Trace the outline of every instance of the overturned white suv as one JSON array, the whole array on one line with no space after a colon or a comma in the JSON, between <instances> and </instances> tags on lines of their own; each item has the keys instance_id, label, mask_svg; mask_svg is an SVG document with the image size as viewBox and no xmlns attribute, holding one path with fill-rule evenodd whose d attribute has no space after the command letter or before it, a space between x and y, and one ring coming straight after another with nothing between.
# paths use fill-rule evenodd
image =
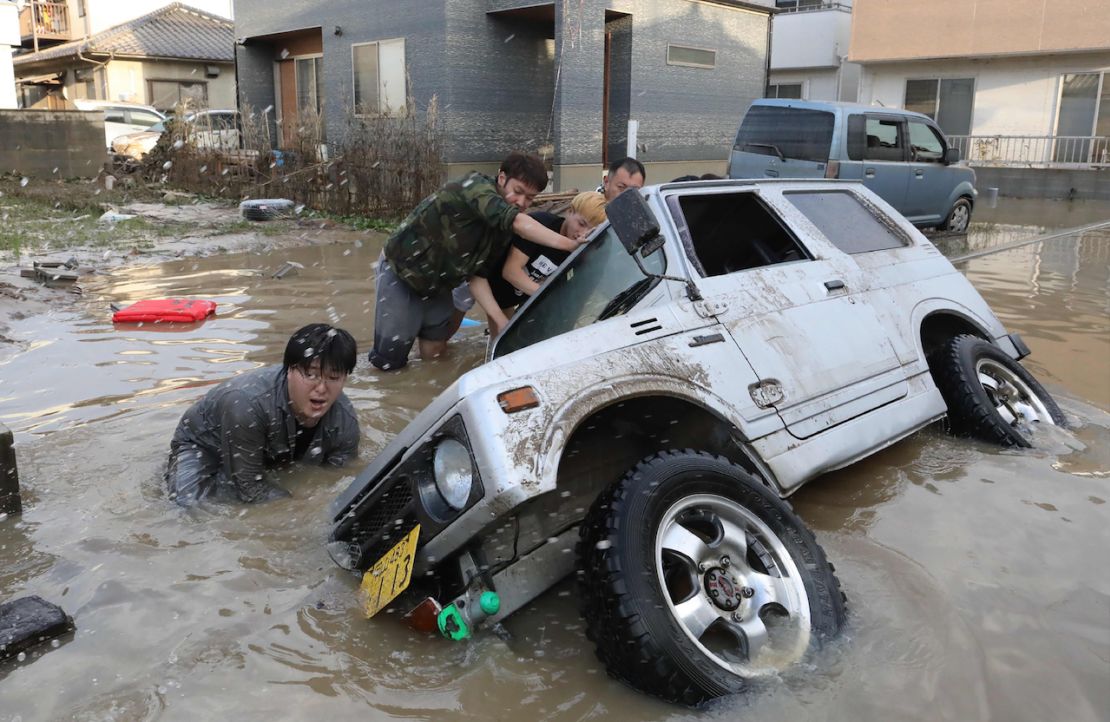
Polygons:
<instances>
[{"instance_id":1,"label":"overturned white suv","mask_svg":"<svg viewBox=\"0 0 1110 722\"><path fill-rule=\"evenodd\" d=\"M1037 424L1063 424L1061 412L1046 391L1017 363L1029 350L1004 328L974 288L924 236L863 185L833 181L713 181L662 185L625 193L608 206L609 221L545 283L490 346L487 363L461 376L385 448L333 505L329 551L337 563L362 575L362 605L371 616L389 603L413 612L456 640L511 614L573 571L590 639L611 674L657 696L691 704L740 690L745 679L779 672L839 630L846 614L842 592L823 551L783 498L824 472L855 462L947 415L953 430L1008 445L1027 445Z\"/></svg>"}]
</instances>

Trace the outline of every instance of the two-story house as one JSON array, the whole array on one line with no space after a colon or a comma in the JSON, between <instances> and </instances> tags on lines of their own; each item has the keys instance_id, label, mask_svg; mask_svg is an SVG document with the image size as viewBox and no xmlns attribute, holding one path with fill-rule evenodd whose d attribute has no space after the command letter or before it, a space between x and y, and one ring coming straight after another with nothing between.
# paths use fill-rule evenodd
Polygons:
<instances>
[{"instance_id":1,"label":"two-story house","mask_svg":"<svg viewBox=\"0 0 1110 722\"><path fill-rule=\"evenodd\" d=\"M847 61L851 31L852 0L775 0L776 14L773 19L772 38L767 97L856 102L859 79L859 65Z\"/></svg>"},{"instance_id":2,"label":"two-story house","mask_svg":"<svg viewBox=\"0 0 1110 722\"><path fill-rule=\"evenodd\" d=\"M68 0L64 2L25 1L19 14L22 52L12 59L20 106L30 108L68 109L74 100L110 100L149 104L165 111L184 99L200 107L235 107L233 24L227 16L230 0L193 0L198 5L207 5L226 14L216 15L199 9L191 3L151 0L122 3L117 0Z\"/></svg>"},{"instance_id":3,"label":"two-story house","mask_svg":"<svg viewBox=\"0 0 1110 722\"><path fill-rule=\"evenodd\" d=\"M449 175L472 168L491 170L510 149L548 150L553 162L554 188L593 188L599 181L603 164L627 154L629 120L637 121L636 155L647 164L649 180L665 180L689 173L722 172L740 117L752 99L763 96L768 48L769 7L737 0L334 0L325 3L305 1L236 0L234 9L240 101L245 106L274 109L278 139L298 125L297 116L306 109L322 114L329 141L340 137L351 114L405 112L410 105L420 112L436 97L445 134Z\"/></svg>"},{"instance_id":4,"label":"two-story house","mask_svg":"<svg viewBox=\"0 0 1110 722\"><path fill-rule=\"evenodd\" d=\"M859 102L911 109L933 117L972 161L1036 165L1096 165L1110 162L1110 1L1098 0L854 0L849 60L862 64Z\"/></svg>"}]
</instances>

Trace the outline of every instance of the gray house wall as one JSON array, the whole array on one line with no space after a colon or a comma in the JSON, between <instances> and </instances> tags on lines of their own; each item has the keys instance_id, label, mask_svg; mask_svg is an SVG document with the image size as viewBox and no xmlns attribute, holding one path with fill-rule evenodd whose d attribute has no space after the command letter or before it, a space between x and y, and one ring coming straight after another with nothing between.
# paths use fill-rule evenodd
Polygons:
<instances>
[{"instance_id":1,"label":"gray house wall","mask_svg":"<svg viewBox=\"0 0 1110 722\"><path fill-rule=\"evenodd\" d=\"M553 141L553 129L550 122L554 83L554 28L546 24L486 14L490 0L447 0L446 60L442 79L447 85L449 106L444 116L448 135L448 162L454 164L472 164L495 163L510 151L518 149L537 152Z\"/></svg>"},{"instance_id":2,"label":"gray house wall","mask_svg":"<svg viewBox=\"0 0 1110 722\"><path fill-rule=\"evenodd\" d=\"M405 38L410 93L421 110L436 95L447 137L446 154L450 174L472 167L491 170L510 149L546 151L553 160L556 188L588 187L599 179L602 165L605 31L611 32L607 151L611 159L625 155L627 119L639 120L639 158L649 166L649 180L664 180L687 173L722 172L740 116L751 100L762 96L765 83L769 14L720 2L685 0L407 0L403 3L368 0L285 0L235 0L236 37L248 38L316 27L322 28L326 123L329 140L341 139L352 96L351 44L398 37ZM240 101L261 108L274 103L273 48L248 45L237 48ZM715 68L695 68L667 64L667 43L716 50Z\"/></svg>"},{"instance_id":3,"label":"gray house wall","mask_svg":"<svg viewBox=\"0 0 1110 722\"><path fill-rule=\"evenodd\" d=\"M769 14L702 3L652 0L636 3L637 13L633 19L631 116L639 121L638 142L642 148L637 157L649 166L649 181L662 181L686 173L700 173L704 167L721 174L743 113L752 100L763 96L765 86ZM717 50L715 69L666 65L667 43Z\"/></svg>"}]
</instances>

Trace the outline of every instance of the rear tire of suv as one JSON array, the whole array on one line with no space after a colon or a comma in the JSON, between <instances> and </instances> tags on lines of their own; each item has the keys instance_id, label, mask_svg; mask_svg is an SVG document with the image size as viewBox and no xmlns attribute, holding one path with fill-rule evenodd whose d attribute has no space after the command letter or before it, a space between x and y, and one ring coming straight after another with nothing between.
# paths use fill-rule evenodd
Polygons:
<instances>
[{"instance_id":1,"label":"rear tire of suv","mask_svg":"<svg viewBox=\"0 0 1110 722\"><path fill-rule=\"evenodd\" d=\"M934 379L947 405L949 426L953 432L1006 446L1031 447L1035 426L1041 424L1065 426L1067 420L1052 397L1030 373L998 347L976 336L960 335L950 339L929 363Z\"/></svg>"},{"instance_id":2,"label":"rear tire of suv","mask_svg":"<svg viewBox=\"0 0 1110 722\"><path fill-rule=\"evenodd\" d=\"M965 197L961 197L955 202L953 206L940 229L955 233L966 233L970 222L972 208L970 200Z\"/></svg>"},{"instance_id":3,"label":"rear tire of suv","mask_svg":"<svg viewBox=\"0 0 1110 722\"><path fill-rule=\"evenodd\" d=\"M587 623L587 634L610 674L634 687L671 701L692 705L743 690L745 679L779 674L840 630L845 618L845 603L838 581L819 544L790 507L745 470L722 457L688 450L661 452L642 461L596 500L581 527L578 549L580 610Z\"/></svg>"}]
</instances>

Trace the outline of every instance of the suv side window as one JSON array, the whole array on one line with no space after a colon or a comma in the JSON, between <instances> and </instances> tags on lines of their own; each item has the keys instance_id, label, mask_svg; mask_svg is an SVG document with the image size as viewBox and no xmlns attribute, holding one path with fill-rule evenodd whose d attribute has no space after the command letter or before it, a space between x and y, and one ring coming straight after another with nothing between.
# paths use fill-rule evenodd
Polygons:
<instances>
[{"instance_id":1,"label":"suv side window","mask_svg":"<svg viewBox=\"0 0 1110 722\"><path fill-rule=\"evenodd\" d=\"M677 197L680 217L676 219L686 252L697 269L705 278L779 263L809 259L809 255L789 230L769 208L752 192L687 195ZM672 197L668 202L674 216L676 199Z\"/></svg>"},{"instance_id":2,"label":"suv side window","mask_svg":"<svg viewBox=\"0 0 1110 722\"><path fill-rule=\"evenodd\" d=\"M845 253L854 254L897 248L910 245L909 240L899 229L890 227L880 222L873 212L855 195L847 191L801 191L785 193L785 197L807 217L830 242Z\"/></svg>"},{"instance_id":3,"label":"suv side window","mask_svg":"<svg viewBox=\"0 0 1110 722\"><path fill-rule=\"evenodd\" d=\"M920 162L942 162L944 158L944 146L934 129L925 123L911 120L909 124L909 134L913 160Z\"/></svg>"},{"instance_id":4,"label":"suv side window","mask_svg":"<svg viewBox=\"0 0 1110 722\"><path fill-rule=\"evenodd\" d=\"M104 109L104 118L105 122L126 123L126 114L123 108L108 107Z\"/></svg>"},{"instance_id":5,"label":"suv side window","mask_svg":"<svg viewBox=\"0 0 1110 722\"><path fill-rule=\"evenodd\" d=\"M904 152L903 125L901 120L868 116L866 122L866 144L864 156L866 160L900 162L905 160Z\"/></svg>"}]
</instances>

